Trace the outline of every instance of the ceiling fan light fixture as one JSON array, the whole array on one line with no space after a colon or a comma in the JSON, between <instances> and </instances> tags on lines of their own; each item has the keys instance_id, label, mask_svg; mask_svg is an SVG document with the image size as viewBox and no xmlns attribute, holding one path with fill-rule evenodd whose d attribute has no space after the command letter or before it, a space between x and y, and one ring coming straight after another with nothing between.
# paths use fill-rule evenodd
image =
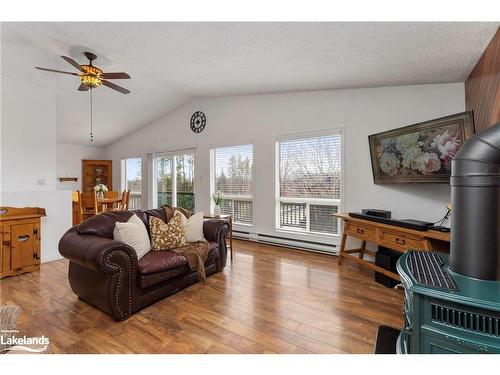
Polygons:
<instances>
[{"instance_id":1,"label":"ceiling fan light fixture","mask_svg":"<svg viewBox=\"0 0 500 375\"><path fill-rule=\"evenodd\" d=\"M81 84L82 83L90 87L94 88L102 85L102 81L99 77L89 74L82 74L78 77L80 77Z\"/></svg>"},{"instance_id":2,"label":"ceiling fan light fixture","mask_svg":"<svg viewBox=\"0 0 500 375\"><path fill-rule=\"evenodd\" d=\"M81 69L84 73L79 75L81 83L93 88L98 87L102 85L102 80L101 78L104 72L100 69L91 65L80 65Z\"/></svg>"}]
</instances>

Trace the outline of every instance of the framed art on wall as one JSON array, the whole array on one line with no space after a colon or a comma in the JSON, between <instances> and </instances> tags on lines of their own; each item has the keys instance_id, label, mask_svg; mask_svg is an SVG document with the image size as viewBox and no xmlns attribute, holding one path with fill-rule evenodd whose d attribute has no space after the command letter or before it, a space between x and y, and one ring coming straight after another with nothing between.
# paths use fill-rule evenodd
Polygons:
<instances>
[{"instance_id":1,"label":"framed art on wall","mask_svg":"<svg viewBox=\"0 0 500 375\"><path fill-rule=\"evenodd\" d=\"M374 184L403 183L449 183L451 172L451 161L464 142L474 134L473 112L464 112L376 134L369 135L369 142Z\"/></svg>"}]
</instances>

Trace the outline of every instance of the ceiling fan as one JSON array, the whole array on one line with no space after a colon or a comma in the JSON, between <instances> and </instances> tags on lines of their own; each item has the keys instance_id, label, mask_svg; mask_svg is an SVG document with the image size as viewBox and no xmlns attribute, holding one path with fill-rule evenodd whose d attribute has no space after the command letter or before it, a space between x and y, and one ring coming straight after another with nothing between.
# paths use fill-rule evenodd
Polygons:
<instances>
[{"instance_id":1,"label":"ceiling fan","mask_svg":"<svg viewBox=\"0 0 500 375\"><path fill-rule=\"evenodd\" d=\"M93 66L92 62L98 57L94 54L89 52L84 52L84 55L89 59L89 64L81 65L71 58L66 56L60 56L66 61L81 72L77 73L39 67L34 68L45 71L53 72L78 76L81 83L77 90L82 91L87 91L90 89L96 88L102 85L106 86L123 94L129 94L130 91L120 86L108 81L110 79L130 79L131 77L126 73L122 72L104 73L100 68Z\"/></svg>"}]
</instances>

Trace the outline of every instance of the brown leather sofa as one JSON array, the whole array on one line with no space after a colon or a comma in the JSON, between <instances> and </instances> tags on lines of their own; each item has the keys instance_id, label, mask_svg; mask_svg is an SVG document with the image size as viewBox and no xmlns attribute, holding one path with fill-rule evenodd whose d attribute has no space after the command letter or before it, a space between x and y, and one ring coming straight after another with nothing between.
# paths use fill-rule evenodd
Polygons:
<instances>
[{"instance_id":1,"label":"brown leather sofa","mask_svg":"<svg viewBox=\"0 0 500 375\"><path fill-rule=\"evenodd\" d=\"M171 251L150 252L138 261L135 251L129 246L112 238L115 222L126 222L135 212L144 223L149 232L149 217L153 215L165 221L169 221L163 208L145 211L136 210L132 211L108 212L92 217L67 231L59 242L59 253L69 260L69 282L73 291L79 298L109 314L117 321L126 319L133 313L188 286L198 282L196 272L191 271L186 258ZM205 264L206 276L222 271L226 264L227 255L226 238L229 229L226 222L214 219L205 221L203 229L205 238L209 243L209 254Z\"/></svg>"}]
</instances>

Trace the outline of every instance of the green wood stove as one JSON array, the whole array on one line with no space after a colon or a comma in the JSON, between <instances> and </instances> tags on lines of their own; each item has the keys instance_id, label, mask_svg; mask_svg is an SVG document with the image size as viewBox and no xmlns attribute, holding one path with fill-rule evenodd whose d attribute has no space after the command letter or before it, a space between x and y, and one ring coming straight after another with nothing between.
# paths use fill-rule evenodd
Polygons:
<instances>
[{"instance_id":1,"label":"green wood stove","mask_svg":"<svg viewBox=\"0 0 500 375\"><path fill-rule=\"evenodd\" d=\"M405 290L404 303L404 325L397 343L397 353L443 354L448 353L500 353L500 281L483 280L466 276L453 272L449 267L447 254L416 251L409 251L398 259L397 268Z\"/></svg>"}]
</instances>

